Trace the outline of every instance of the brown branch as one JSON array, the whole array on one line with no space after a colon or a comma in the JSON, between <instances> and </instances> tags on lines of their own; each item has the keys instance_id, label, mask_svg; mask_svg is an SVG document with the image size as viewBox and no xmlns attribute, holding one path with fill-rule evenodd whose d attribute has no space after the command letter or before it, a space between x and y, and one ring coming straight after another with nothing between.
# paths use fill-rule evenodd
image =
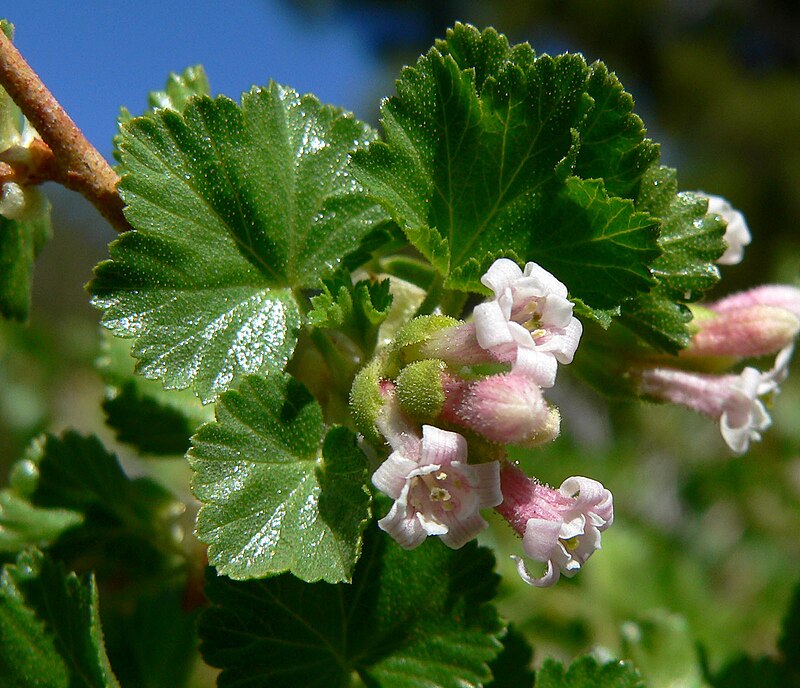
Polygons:
<instances>
[{"instance_id":1,"label":"brown branch","mask_svg":"<svg viewBox=\"0 0 800 688\"><path fill-rule=\"evenodd\" d=\"M49 154L42 147L38 153L41 169L19 170L11 161L9 165L0 162L0 177L5 178L10 165L15 178L33 183L50 179L78 192L90 201L117 231L125 231L131 228L122 212L123 203L117 191L118 176L98 151L94 148L2 31L0 31L0 83L33 126L49 149Z\"/></svg>"}]
</instances>

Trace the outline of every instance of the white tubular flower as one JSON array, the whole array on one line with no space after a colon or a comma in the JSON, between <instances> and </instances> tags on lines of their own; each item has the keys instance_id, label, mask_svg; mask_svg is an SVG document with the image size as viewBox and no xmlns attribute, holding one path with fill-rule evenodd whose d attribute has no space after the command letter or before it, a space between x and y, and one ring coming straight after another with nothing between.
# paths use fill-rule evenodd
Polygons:
<instances>
[{"instance_id":1,"label":"white tubular flower","mask_svg":"<svg viewBox=\"0 0 800 688\"><path fill-rule=\"evenodd\" d=\"M373 475L372 482L380 490L395 500L390 512L378 522L379 527L388 533L405 549L414 549L429 536L440 536L444 543L454 549L460 548L489 525L480 514L480 509L495 506L502 501L498 462L473 465L467 464L467 443L461 435L425 424L422 437L411 439L407 433L396 449Z\"/></svg>"},{"instance_id":2,"label":"white tubular flower","mask_svg":"<svg viewBox=\"0 0 800 688\"><path fill-rule=\"evenodd\" d=\"M567 288L551 274L535 263L527 263L523 272L515 262L502 258L496 261L482 278L482 283L494 292L494 299L479 305L474 309L475 334L479 345L496 359L511 362L514 372L527 375L542 387L551 387L555 382L557 363L570 364L582 335L582 325L572 314L574 305L567 298Z\"/></svg>"},{"instance_id":3,"label":"white tubular flower","mask_svg":"<svg viewBox=\"0 0 800 688\"><path fill-rule=\"evenodd\" d=\"M513 556L520 576L527 584L538 587L546 587L555 583L562 574L570 578L580 569L593 552L601 548L601 533L613 524L613 496L600 482L585 477L573 476L564 481L558 490L550 488L527 476L516 467L506 462L501 471L501 482L504 500L496 509L522 537L523 550L529 558L547 564L545 574L538 578L532 576L522 557Z\"/></svg>"},{"instance_id":4,"label":"white tubular flower","mask_svg":"<svg viewBox=\"0 0 800 688\"><path fill-rule=\"evenodd\" d=\"M726 250L716 262L721 265L734 265L740 263L744 254L744 247L751 243L751 235L744 217L742 213L734 208L727 200L722 197L699 192L703 195L707 196L709 203L707 212L720 215L728 224L723 238L728 246Z\"/></svg>"},{"instance_id":5,"label":"white tubular flower","mask_svg":"<svg viewBox=\"0 0 800 688\"><path fill-rule=\"evenodd\" d=\"M760 441L762 434L771 424L771 419L759 397L777 393L780 384L788 376L788 364L794 351L791 344L778 353L773 368L764 373L752 367L746 367L739 374L717 375L698 373L668 368L656 368L639 371L640 393L655 399L685 406L719 421L721 435L732 452L739 455L748 451L751 441Z\"/></svg>"}]
</instances>

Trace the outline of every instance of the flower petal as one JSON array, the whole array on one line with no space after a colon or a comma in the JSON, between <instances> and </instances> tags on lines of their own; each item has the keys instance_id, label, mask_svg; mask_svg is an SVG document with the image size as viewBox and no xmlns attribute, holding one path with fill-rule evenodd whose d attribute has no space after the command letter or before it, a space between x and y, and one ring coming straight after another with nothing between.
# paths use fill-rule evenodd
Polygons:
<instances>
[{"instance_id":1,"label":"flower petal","mask_svg":"<svg viewBox=\"0 0 800 688\"><path fill-rule=\"evenodd\" d=\"M379 490L391 498L395 499L399 498L406 484L408 475L418 466L417 462L405 457L401 456L398 452L394 452L383 462L373 474L372 479L373 485Z\"/></svg>"},{"instance_id":2,"label":"flower petal","mask_svg":"<svg viewBox=\"0 0 800 688\"><path fill-rule=\"evenodd\" d=\"M523 272L515 262L509 259L502 258L495 261L481 278L481 283L493 291L497 298L503 293L505 289L513 287L517 280L523 277Z\"/></svg>"},{"instance_id":3,"label":"flower petal","mask_svg":"<svg viewBox=\"0 0 800 688\"><path fill-rule=\"evenodd\" d=\"M467 444L465 438L457 433L448 431L429 425L423 425L423 435L419 462L421 466L436 465L441 466L448 466L454 461L466 462L467 452Z\"/></svg>"},{"instance_id":4,"label":"flower petal","mask_svg":"<svg viewBox=\"0 0 800 688\"><path fill-rule=\"evenodd\" d=\"M560 576L560 569L554 565L552 561L547 561L547 569L543 577L538 578L534 578L530 573L524 560L520 557L513 555L510 557L516 562L518 573L524 582L532 586L539 587L548 587L557 582Z\"/></svg>"},{"instance_id":5,"label":"flower petal","mask_svg":"<svg viewBox=\"0 0 800 688\"><path fill-rule=\"evenodd\" d=\"M496 301L489 301L476 306L473 311L473 316L475 327L475 335L479 345L486 350L505 344L509 344L514 341L509 329L508 317L502 312L501 305Z\"/></svg>"}]
</instances>

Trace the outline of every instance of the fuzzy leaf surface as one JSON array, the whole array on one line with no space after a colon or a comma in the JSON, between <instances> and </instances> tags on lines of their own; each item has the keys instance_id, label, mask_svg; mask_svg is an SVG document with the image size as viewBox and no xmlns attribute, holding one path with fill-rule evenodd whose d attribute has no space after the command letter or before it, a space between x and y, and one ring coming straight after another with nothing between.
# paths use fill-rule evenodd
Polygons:
<instances>
[{"instance_id":1,"label":"fuzzy leaf surface","mask_svg":"<svg viewBox=\"0 0 800 688\"><path fill-rule=\"evenodd\" d=\"M367 685L385 688L463 688L482 685L492 678L487 664L498 654L503 627L490 603L497 585L491 553L471 543L456 552L431 539L418 548L407 553L374 527L370 530L351 585L307 585L288 575L258 581L238 582L222 577L211 577L208 590L212 605L200 620L201 652L208 663L223 669L219 682L220 688L344 687L350 684L351 674L356 671Z\"/></svg>"},{"instance_id":2,"label":"fuzzy leaf surface","mask_svg":"<svg viewBox=\"0 0 800 688\"><path fill-rule=\"evenodd\" d=\"M479 279L492 260L502 255L524 262L532 259L551 271L591 309L611 308L651 286L648 264L658 256L656 220L634 209L632 202L608 195L602 184L570 175L606 172L612 179L614 192L636 188L644 163L656 157L658 150L644 140L640 121L630 113L630 99L607 74L587 65L580 55L536 56L527 44L511 47L506 39L490 29L483 32L460 24L413 66L405 69L397 83L397 95L383 103L382 120L386 141L354 156L354 174L387 211L425 257L445 278L447 288L482 291ZM587 146L583 159L579 153L584 124ZM602 283L607 287L601 292L595 285ZM564 253L574 249L571 259Z\"/></svg>"},{"instance_id":3,"label":"fuzzy leaf surface","mask_svg":"<svg viewBox=\"0 0 800 688\"><path fill-rule=\"evenodd\" d=\"M74 573L66 574L62 567L37 551L33 550L22 553L15 564L4 566L0 580L0 686L11 688L120 688L106 657L99 615L97 591L93 576L82 582Z\"/></svg>"},{"instance_id":4,"label":"fuzzy leaf surface","mask_svg":"<svg viewBox=\"0 0 800 688\"><path fill-rule=\"evenodd\" d=\"M622 310L622 322L654 347L674 354L689 343L690 335L686 326L692 317L684 304L698 299L720 280L720 272L714 261L725 251L726 245L723 239L726 224L719 216L707 213L707 199L690 192L679 192L675 170L664 166L654 165L645 173L636 206L661 219L661 231L658 242L663 254L650 266L657 285L648 293L639 295L624 304Z\"/></svg>"},{"instance_id":5,"label":"fuzzy leaf surface","mask_svg":"<svg viewBox=\"0 0 800 688\"><path fill-rule=\"evenodd\" d=\"M389 314L392 303L392 296L389 291L390 283L388 279L381 281L362 280L353 285L349 271L339 271L330 280L325 280L322 293L311 298L313 308L308 314L308 323L315 327L335 329L344 333L356 344L367 357L375 348L378 330Z\"/></svg>"},{"instance_id":6,"label":"fuzzy leaf surface","mask_svg":"<svg viewBox=\"0 0 800 688\"><path fill-rule=\"evenodd\" d=\"M216 405L216 421L203 426L193 438L189 458L194 472L193 491L203 504L196 523L198 537L209 545L208 558L220 573L236 579L255 578L288 571L306 581L336 582L349 579L361 548L361 534L369 514L366 460L350 431L336 426L325 434L321 408L306 388L287 375L274 375L267 378L245 377L239 390L233 390L221 396Z\"/></svg>"},{"instance_id":7,"label":"fuzzy leaf surface","mask_svg":"<svg viewBox=\"0 0 800 688\"><path fill-rule=\"evenodd\" d=\"M133 354L138 360L137 373L162 381L167 388L193 387L205 402L212 400L240 375L281 371L294 350L301 317L291 289L318 286L386 215L364 195L346 168L351 152L374 138L368 127L350 116L272 82L267 88L255 88L242 96L241 106L226 98L191 98L181 114L167 108L123 124L119 146L123 178L119 189L127 205L126 216L136 231L126 233L110 245L111 260L100 264L89 287L96 305L104 311L103 324L117 336L134 338Z\"/></svg>"},{"instance_id":8,"label":"fuzzy leaf surface","mask_svg":"<svg viewBox=\"0 0 800 688\"><path fill-rule=\"evenodd\" d=\"M503 648L500 654L491 662L490 667L493 677L491 683L487 684L486 688L533 688L535 675L532 669L533 650L523 635L513 626L509 625L508 629L502 640Z\"/></svg>"}]
</instances>

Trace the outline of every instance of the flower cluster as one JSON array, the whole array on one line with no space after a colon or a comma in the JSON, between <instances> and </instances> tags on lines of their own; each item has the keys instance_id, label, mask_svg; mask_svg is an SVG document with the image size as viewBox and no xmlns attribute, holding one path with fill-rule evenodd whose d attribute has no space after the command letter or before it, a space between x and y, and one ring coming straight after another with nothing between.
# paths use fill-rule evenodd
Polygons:
<instances>
[{"instance_id":1,"label":"flower cluster","mask_svg":"<svg viewBox=\"0 0 800 688\"><path fill-rule=\"evenodd\" d=\"M561 574L572 576L600 544L600 533L613 522L612 494L596 481L581 477L568 477L557 491L528 477L505 459L505 445L535 446L559 436L560 412L546 400L542 391L554 385L559 364L570 364L583 332L565 286L539 265L529 262L523 270L509 259L498 259L481 279L494 296L475 308L470 323L437 317L419 318L398 335L394 349L383 366L367 370L353 388L367 387L365 406L372 409L371 425L393 450L373 473L372 484L395 501L378 525L406 549L417 547L429 536L438 536L448 547L459 548L488 526L480 510L494 507L520 536L525 555L547 566L543 577L533 577L521 558L515 557L521 577L530 585L545 586L556 582Z\"/></svg>"},{"instance_id":2,"label":"flower cluster","mask_svg":"<svg viewBox=\"0 0 800 688\"><path fill-rule=\"evenodd\" d=\"M748 451L751 441L759 441L763 433L772 423L762 399L778 394L780 384L786 378L795 340L800 332L800 289L786 285L763 285L693 309L693 337L688 347L679 353L680 367L659 362L635 368L632 372L641 394L651 399L685 406L718 421L722 438L735 455ZM721 197L709 196L709 212L720 214L728 222L724 239L729 247L717 262L726 266L742 260L744 247L750 243L750 234L742 214ZM774 354L776 358L766 373L749 364L736 373L729 370L745 359L766 357ZM707 372L709 368L716 369L724 372Z\"/></svg>"}]
</instances>

